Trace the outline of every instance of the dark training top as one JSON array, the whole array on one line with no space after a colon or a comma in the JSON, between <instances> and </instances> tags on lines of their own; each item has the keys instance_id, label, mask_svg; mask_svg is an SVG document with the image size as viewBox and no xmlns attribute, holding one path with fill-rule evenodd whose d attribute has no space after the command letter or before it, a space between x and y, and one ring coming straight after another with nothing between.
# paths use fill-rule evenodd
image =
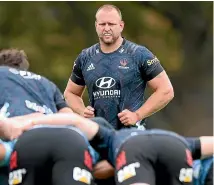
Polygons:
<instances>
[{"instance_id":1,"label":"dark training top","mask_svg":"<svg viewBox=\"0 0 214 185\"><path fill-rule=\"evenodd\" d=\"M39 112L44 114L48 114L55 113L59 110L67 106L63 97L60 91L56 86L56 85L47 79L39 75L26 71L21 71L14 68L4 67L0 67L0 114L4 116L5 115L8 117L18 116L36 112Z\"/></svg>"},{"instance_id":2,"label":"dark training top","mask_svg":"<svg viewBox=\"0 0 214 185\"><path fill-rule=\"evenodd\" d=\"M114 128L117 129L124 127L120 122L117 115L119 113L126 108L131 111L135 111L143 105L144 101L144 93L147 81L149 81L154 78L163 71L163 69L158 59L145 47L136 44L124 39L123 43L119 49L111 53L103 53L100 48L99 44L96 44L82 51L74 63L73 71L70 78L76 85L86 86L88 90L90 105L95 108L95 116L99 116L104 118L111 123Z\"/></svg>"}]
</instances>

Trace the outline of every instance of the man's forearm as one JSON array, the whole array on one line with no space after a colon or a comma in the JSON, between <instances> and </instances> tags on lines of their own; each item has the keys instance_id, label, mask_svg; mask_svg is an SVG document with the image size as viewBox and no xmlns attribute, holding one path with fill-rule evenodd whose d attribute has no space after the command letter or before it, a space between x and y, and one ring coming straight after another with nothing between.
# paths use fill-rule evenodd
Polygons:
<instances>
[{"instance_id":1,"label":"man's forearm","mask_svg":"<svg viewBox=\"0 0 214 185\"><path fill-rule=\"evenodd\" d=\"M193 159L194 160L200 159L212 156L213 154L214 137L212 136L203 136L199 137L185 137L185 138L188 143L192 153Z\"/></svg>"},{"instance_id":2,"label":"man's forearm","mask_svg":"<svg viewBox=\"0 0 214 185\"><path fill-rule=\"evenodd\" d=\"M214 137L212 136L202 136L200 137L201 147L201 152L202 158L209 157L207 156L212 156L213 154Z\"/></svg>"},{"instance_id":3,"label":"man's forearm","mask_svg":"<svg viewBox=\"0 0 214 185\"><path fill-rule=\"evenodd\" d=\"M88 119L82 117L74 113L57 113L55 114L50 115L35 117L34 119L30 120L33 124L34 125L70 125L78 128L84 133L87 135L88 139L91 139L97 132L99 128L98 124Z\"/></svg>"},{"instance_id":4,"label":"man's forearm","mask_svg":"<svg viewBox=\"0 0 214 185\"><path fill-rule=\"evenodd\" d=\"M143 119L150 116L151 115L165 107L172 99L174 95L173 95L171 91L165 93L157 91L153 93L147 100L136 112L139 118L139 119Z\"/></svg>"},{"instance_id":5,"label":"man's forearm","mask_svg":"<svg viewBox=\"0 0 214 185\"><path fill-rule=\"evenodd\" d=\"M76 113L80 115L82 115L85 108L85 106L82 98L81 97L71 93L67 94L66 93L65 98L67 103L72 110Z\"/></svg>"},{"instance_id":6,"label":"man's forearm","mask_svg":"<svg viewBox=\"0 0 214 185\"><path fill-rule=\"evenodd\" d=\"M7 118L10 119L15 119L15 120L20 122L21 121L28 119L32 119L37 117L40 116L45 116L47 115L37 112L33 113L31 113L26 115L11 117L13 118Z\"/></svg>"}]
</instances>

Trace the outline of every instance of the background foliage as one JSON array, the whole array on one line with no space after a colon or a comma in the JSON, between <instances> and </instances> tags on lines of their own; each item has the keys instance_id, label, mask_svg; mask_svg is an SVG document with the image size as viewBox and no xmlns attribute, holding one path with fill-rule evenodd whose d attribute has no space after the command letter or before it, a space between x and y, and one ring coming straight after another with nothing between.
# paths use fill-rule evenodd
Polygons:
<instances>
[{"instance_id":1,"label":"background foliage","mask_svg":"<svg viewBox=\"0 0 214 185\"><path fill-rule=\"evenodd\" d=\"M143 2L105 2L115 4L120 8L123 14L123 18L126 24L123 36L132 41L147 47L158 57L169 75L174 87L175 93L175 98L166 108L152 116L147 123L152 127L167 128L178 132L185 135L212 135L212 115L213 111L212 106L213 99L212 86L213 77L212 73L213 49L213 2ZM81 50L97 42L97 38L94 27L94 16L96 11L104 2L73 2L0 2L0 48L15 48L24 49L28 55L31 66L31 71L44 75L52 80L64 91L72 69L73 62ZM85 103L88 104L86 92L84 98Z\"/></svg>"}]
</instances>

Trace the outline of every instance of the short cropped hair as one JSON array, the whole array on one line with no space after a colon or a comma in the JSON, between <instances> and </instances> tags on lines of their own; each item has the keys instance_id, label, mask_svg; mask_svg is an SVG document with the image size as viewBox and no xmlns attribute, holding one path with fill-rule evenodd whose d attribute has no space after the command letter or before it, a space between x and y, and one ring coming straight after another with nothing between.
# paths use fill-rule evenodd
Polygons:
<instances>
[{"instance_id":1,"label":"short cropped hair","mask_svg":"<svg viewBox=\"0 0 214 185\"><path fill-rule=\"evenodd\" d=\"M95 18L96 20L96 16L98 12L102 9L105 9L110 10L115 9L118 13L122 21L122 15L121 11L117 6L109 4L104 4L106 5L103 5L98 9L96 13Z\"/></svg>"},{"instance_id":2,"label":"short cropped hair","mask_svg":"<svg viewBox=\"0 0 214 185\"><path fill-rule=\"evenodd\" d=\"M15 68L21 70L28 70L29 66L29 62L28 61L27 56L23 50L13 49L4 49L0 51L0 66L6 66Z\"/></svg>"}]
</instances>

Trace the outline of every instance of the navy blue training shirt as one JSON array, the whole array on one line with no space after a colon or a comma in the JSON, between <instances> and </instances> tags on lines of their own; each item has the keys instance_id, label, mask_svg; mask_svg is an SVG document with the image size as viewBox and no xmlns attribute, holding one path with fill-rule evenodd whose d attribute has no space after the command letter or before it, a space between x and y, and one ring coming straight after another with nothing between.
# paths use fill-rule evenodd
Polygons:
<instances>
[{"instance_id":1,"label":"navy blue training shirt","mask_svg":"<svg viewBox=\"0 0 214 185\"><path fill-rule=\"evenodd\" d=\"M13 68L2 66L0 69L0 115L7 112L9 117L18 116L36 112L39 112L44 114L48 114L55 113L59 110L67 106L64 99L62 94L55 84L50 81L44 77L27 71L21 71Z\"/></svg>"},{"instance_id":2,"label":"navy blue training shirt","mask_svg":"<svg viewBox=\"0 0 214 185\"><path fill-rule=\"evenodd\" d=\"M120 48L114 52L110 53L103 53L100 48L99 44L96 44L82 51L75 61L72 73L70 79L78 85L85 86L87 87L91 106L95 108L95 116L99 116L104 118L111 123L114 128L117 129L124 127L120 122L117 115L119 113L126 108L131 111L135 111L143 105L144 101L144 93L147 81L149 81L154 78L163 71L163 69L159 61L155 55L145 47L136 44L125 39L124 40Z\"/></svg>"}]
</instances>

